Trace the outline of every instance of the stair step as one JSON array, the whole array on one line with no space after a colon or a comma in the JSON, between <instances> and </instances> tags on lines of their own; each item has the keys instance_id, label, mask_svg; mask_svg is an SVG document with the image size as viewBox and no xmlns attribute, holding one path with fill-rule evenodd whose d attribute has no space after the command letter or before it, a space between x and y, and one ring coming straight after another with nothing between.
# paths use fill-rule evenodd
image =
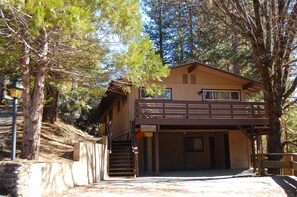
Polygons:
<instances>
[{"instance_id":1,"label":"stair step","mask_svg":"<svg viewBox=\"0 0 297 197\"><path fill-rule=\"evenodd\" d=\"M127 142L112 142L112 145L131 145L131 142L129 141Z\"/></svg>"},{"instance_id":2,"label":"stair step","mask_svg":"<svg viewBox=\"0 0 297 197\"><path fill-rule=\"evenodd\" d=\"M124 142L126 141L113 141L112 144L125 144L123 145L131 144L131 142L130 141Z\"/></svg>"},{"instance_id":3,"label":"stair step","mask_svg":"<svg viewBox=\"0 0 297 197\"><path fill-rule=\"evenodd\" d=\"M134 168L132 167L128 168L111 168L109 169L110 173L112 171L134 171Z\"/></svg>"},{"instance_id":4,"label":"stair step","mask_svg":"<svg viewBox=\"0 0 297 197\"><path fill-rule=\"evenodd\" d=\"M120 157L118 158L127 157L125 158L129 157L133 157L133 154L131 153L127 154L111 154L110 153L109 158L117 158Z\"/></svg>"},{"instance_id":5,"label":"stair step","mask_svg":"<svg viewBox=\"0 0 297 197\"><path fill-rule=\"evenodd\" d=\"M109 156L109 166L108 175L111 176L134 176L135 171L134 166L134 160L131 141L113 141L111 147L111 152Z\"/></svg>"},{"instance_id":6,"label":"stair step","mask_svg":"<svg viewBox=\"0 0 297 197\"><path fill-rule=\"evenodd\" d=\"M115 145L117 146L113 145L112 144L112 149L132 149L132 147L131 146L119 145Z\"/></svg>"},{"instance_id":7,"label":"stair step","mask_svg":"<svg viewBox=\"0 0 297 197\"><path fill-rule=\"evenodd\" d=\"M122 165L126 164L133 165L134 161L133 160L129 160L123 161L124 160L120 161L116 160L118 161L110 161L110 165L108 166L112 166L116 164L124 164Z\"/></svg>"},{"instance_id":8,"label":"stair step","mask_svg":"<svg viewBox=\"0 0 297 197\"><path fill-rule=\"evenodd\" d=\"M122 164L124 163L113 164L109 165L109 168L117 167L122 166L120 167L132 166L133 165L132 161L131 163L126 163Z\"/></svg>"},{"instance_id":9,"label":"stair step","mask_svg":"<svg viewBox=\"0 0 297 197\"><path fill-rule=\"evenodd\" d=\"M130 174L134 175L134 171L115 171L113 172L109 172L109 175L120 174Z\"/></svg>"},{"instance_id":10,"label":"stair step","mask_svg":"<svg viewBox=\"0 0 297 197\"><path fill-rule=\"evenodd\" d=\"M131 157L118 157L116 158L110 158L110 161L114 162L115 161L121 162L124 161L132 161L135 159Z\"/></svg>"},{"instance_id":11,"label":"stair step","mask_svg":"<svg viewBox=\"0 0 297 197\"><path fill-rule=\"evenodd\" d=\"M133 152L111 152L110 156L111 155L133 155Z\"/></svg>"},{"instance_id":12,"label":"stair step","mask_svg":"<svg viewBox=\"0 0 297 197\"><path fill-rule=\"evenodd\" d=\"M134 176L134 172L110 172L109 175L112 176L116 175L120 175L125 176L123 175L130 176Z\"/></svg>"}]
</instances>

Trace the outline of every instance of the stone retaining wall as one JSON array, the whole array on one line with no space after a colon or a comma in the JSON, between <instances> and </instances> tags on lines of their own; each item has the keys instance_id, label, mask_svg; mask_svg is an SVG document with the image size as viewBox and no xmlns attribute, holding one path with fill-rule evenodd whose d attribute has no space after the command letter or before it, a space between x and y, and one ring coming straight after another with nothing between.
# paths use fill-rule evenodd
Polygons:
<instances>
[{"instance_id":1,"label":"stone retaining wall","mask_svg":"<svg viewBox=\"0 0 297 197\"><path fill-rule=\"evenodd\" d=\"M103 144L87 143L82 143L80 142L75 145L74 154L74 159L77 161L53 162L23 161L19 162L8 161L0 163L0 195L10 194L12 196L37 197L45 195L62 193L68 189L77 185L87 185L104 179L107 175L107 139L105 136L102 138Z\"/></svg>"}]
</instances>

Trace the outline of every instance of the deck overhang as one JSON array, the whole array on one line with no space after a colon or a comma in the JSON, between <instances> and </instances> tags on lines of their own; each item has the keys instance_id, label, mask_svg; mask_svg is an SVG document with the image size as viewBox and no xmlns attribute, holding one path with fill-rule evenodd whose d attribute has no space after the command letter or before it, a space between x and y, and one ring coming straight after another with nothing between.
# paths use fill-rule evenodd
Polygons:
<instances>
[{"instance_id":1,"label":"deck overhang","mask_svg":"<svg viewBox=\"0 0 297 197\"><path fill-rule=\"evenodd\" d=\"M267 118L249 119L244 118L240 119L219 119L215 118L203 119L181 119L151 118L135 118L135 124L138 125L183 125L204 126L209 126L207 125L216 126L234 126L238 125L242 126L259 125L257 126L261 125L265 126L270 124Z\"/></svg>"},{"instance_id":2,"label":"deck overhang","mask_svg":"<svg viewBox=\"0 0 297 197\"><path fill-rule=\"evenodd\" d=\"M160 100L154 99L150 100L138 99L135 103L135 125L159 125L163 127L174 128L172 127L187 128L216 128L214 129L223 128L228 129L244 128L248 128L252 126L263 127L269 127L269 122L265 104L264 102L217 102L195 101Z\"/></svg>"}]
</instances>

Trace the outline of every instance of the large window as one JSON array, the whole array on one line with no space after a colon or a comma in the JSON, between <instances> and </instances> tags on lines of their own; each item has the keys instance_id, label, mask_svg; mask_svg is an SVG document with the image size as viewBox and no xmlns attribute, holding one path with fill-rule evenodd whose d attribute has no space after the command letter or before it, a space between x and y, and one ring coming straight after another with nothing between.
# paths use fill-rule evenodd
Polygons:
<instances>
[{"instance_id":1,"label":"large window","mask_svg":"<svg viewBox=\"0 0 297 197\"><path fill-rule=\"evenodd\" d=\"M203 90L203 100L214 100L231 101L240 101L240 91L226 90Z\"/></svg>"},{"instance_id":2,"label":"large window","mask_svg":"<svg viewBox=\"0 0 297 197\"><path fill-rule=\"evenodd\" d=\"M171 89L167 88L166 88L165 92L163 94L159 95L157 95L153 97L149 95L145 94L145 90L143 89L140 90L140 98L144 99L145 98L161 99L169 99L173 98L171 96Z\"/></svg>"},{"instance_id":3,"label":"large window","mask_svg":"<svg viewBox=\"0 0 297 197\"><path fill-rule=\"evenodd\" d=\"M203 142L203 138L201 137L185 137L185 152L202 152L204 151Z\"/></svg>"}]
</instances>

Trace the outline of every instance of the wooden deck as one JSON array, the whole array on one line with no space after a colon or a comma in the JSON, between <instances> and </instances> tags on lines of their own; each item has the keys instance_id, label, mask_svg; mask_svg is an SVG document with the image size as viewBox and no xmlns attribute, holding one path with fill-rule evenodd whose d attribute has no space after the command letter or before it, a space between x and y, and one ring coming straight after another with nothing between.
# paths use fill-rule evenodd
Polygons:
<instances>
[{"instance_id":1,"label":"wooden deck","mask_svg":"<svg viewBox=\"0 0 297 197\"><path fill-rule=\"evenodd\" d=\"M265 102L230 102L196 101L179 101L175 100L145 99L137 99L135 102L135 121L136 125L147 124L170 125L236 125L240 126L257 125L269 125Z\"/></svg>"}]
</instances>

